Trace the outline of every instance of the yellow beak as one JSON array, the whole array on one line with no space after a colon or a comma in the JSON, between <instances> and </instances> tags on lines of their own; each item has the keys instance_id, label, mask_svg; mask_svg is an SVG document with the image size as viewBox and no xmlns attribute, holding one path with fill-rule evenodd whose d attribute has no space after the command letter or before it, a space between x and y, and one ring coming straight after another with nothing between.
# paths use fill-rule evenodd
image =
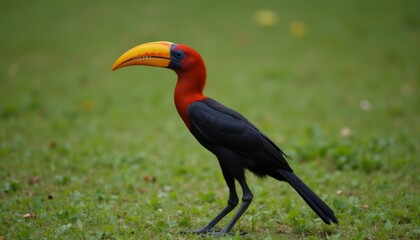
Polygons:
<instances>
[{"instance_id":1,"label":"yellow beak","mask_svg":"<svg viewBox=\"0 0 420 240\"><path fill-rule=\"evenodd\" d=\"M112 66L112 71L124 67L134 65L142 65L162 67L168 67L170 63L171 59L170 60L171 45L174 43L168 42L161 41L157 42L152 42L139 45L129 50L120 56Z\"/></svg>"}]
</instances>

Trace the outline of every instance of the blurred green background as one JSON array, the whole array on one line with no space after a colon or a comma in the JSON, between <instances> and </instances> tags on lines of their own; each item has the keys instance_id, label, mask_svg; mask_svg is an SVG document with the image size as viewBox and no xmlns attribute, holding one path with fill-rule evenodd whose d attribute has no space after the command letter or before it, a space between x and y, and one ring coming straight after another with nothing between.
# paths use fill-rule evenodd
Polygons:
<instances>
[{"instance_id":1,"label":"blurred green background","mask_svg":"<svg viewBox=\"0 0 420 240\"><path fill-rule=\"evenodd\" d=\"M163 40L186 44L201 52L207 66L208 80L206 94L245 115L293 157L291 164L298 174L335 209L341 222L339 227L324 227L288 186L271 181L261 181L249 175L256 198L251 208L238 227L252 233L248 238L261 239L294 238L419 238L419 163L420 105L419 92L420 3L416 1L227 1L52 1L2 1L0 11L0 198L0 235L10 239L103 239L190 238L175 234L180 229L203 226L227 201L227 194L217 161L194 141L177 115L172 99L176 76L172 71L156 68L134 67L112 72L110 68L117 57L133 46L150 41Z\"/></svg>"}]
</instances>

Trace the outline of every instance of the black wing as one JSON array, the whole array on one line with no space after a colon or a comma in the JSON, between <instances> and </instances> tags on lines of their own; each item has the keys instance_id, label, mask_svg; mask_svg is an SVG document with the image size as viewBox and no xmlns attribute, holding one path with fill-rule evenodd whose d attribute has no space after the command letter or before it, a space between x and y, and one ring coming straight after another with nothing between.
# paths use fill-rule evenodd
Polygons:
<instances>
[{"instance_id":1,"label":"black wing","mask_svg":"<svg viewBox=\"0 0 420 240\"><path fill-rule=\"evenodd\" d=\"M202 136L207 141L211 144L227 148L237 152L249 158L254 160L258 163L270 167L274 167L292 171L285 158L285 154L267 137L243 116L237 112L220 104L212 99L208 98L203 100L192 103L189 107L187 111L188 116L192 124Z\"/></svg>"}]
</instances>

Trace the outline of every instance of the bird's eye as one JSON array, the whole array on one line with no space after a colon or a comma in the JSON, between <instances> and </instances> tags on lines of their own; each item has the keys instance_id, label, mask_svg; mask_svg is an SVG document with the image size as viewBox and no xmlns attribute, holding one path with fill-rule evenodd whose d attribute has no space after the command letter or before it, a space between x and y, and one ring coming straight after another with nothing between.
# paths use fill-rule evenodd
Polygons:
<instances>
[{"instance_id":1,"label":"bird's eye","mask_svg":"<svg viewBox=\"0 0 420 240\"><path fill-rule=\"evenodd\" d=\"M179 59L183 59L184 58L184 54L181 50L177 50L176 52L175 50L175 57Z\"/></svg>"}]
</instances>

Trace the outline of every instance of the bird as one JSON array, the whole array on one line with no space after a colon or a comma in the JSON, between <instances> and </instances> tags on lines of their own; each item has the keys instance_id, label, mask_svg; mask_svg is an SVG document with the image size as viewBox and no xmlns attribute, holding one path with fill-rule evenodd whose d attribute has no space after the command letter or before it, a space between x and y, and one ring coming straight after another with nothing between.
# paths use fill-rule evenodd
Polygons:
<instances>
[{"instance_id":1,"label":"bird","mask_svg":"<svg viewBox=\"0 0 420 240\"><path fill-rule=\"evenodd\" d=\"M112 67L112 71L125 67L139 65L166 68L173 70L177 75L177 80L174 93L174 100L177 111L190 132L202 146L215 155L218 161L229 192L227 204L208 224L198 229L182 231L180 233L220 236L230 234L233 227L249 207L253 199L253 194L247 183L245 173L249 171L262 178L271 177L279 181L286 182L296 191L316 214L327 224L339 223L332 209L311 190L295 173L287 162L287 155L268 137L246 118L236 111L203 94L206 82L206 67L203 59L198 51L186 45L165 41L157 41L138 45L123 53L115 62ZM224 228L216 230L214 226L239 205L238 209ZM242 189L241 205L236 189L236 181Z\"/></svg>"}]
</instances>

